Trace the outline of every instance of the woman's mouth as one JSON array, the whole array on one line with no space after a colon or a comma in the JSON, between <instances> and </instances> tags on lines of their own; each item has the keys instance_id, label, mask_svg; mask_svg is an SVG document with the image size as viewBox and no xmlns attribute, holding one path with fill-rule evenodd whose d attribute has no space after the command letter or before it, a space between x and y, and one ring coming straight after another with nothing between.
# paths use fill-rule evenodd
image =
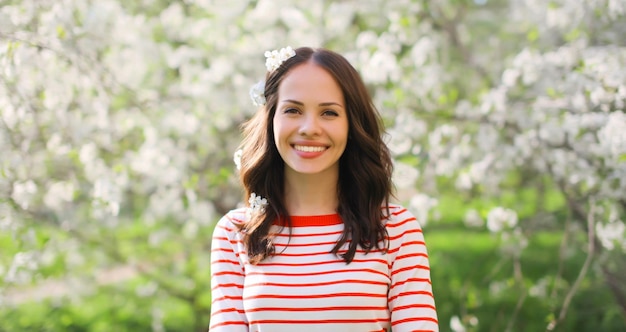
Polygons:
<instances>
[{"instance_id":1,"label":"woman's mouth","mask_svg":"<svg viewBox=\"0 0 626 332\"><path fill-rule=\"evenodd\" d=\"M325 146L311 146L299 145L295 145L293 146L295 150L303 152L322 152L326 150L328 148Z\"/></svg>"}]
</instances>

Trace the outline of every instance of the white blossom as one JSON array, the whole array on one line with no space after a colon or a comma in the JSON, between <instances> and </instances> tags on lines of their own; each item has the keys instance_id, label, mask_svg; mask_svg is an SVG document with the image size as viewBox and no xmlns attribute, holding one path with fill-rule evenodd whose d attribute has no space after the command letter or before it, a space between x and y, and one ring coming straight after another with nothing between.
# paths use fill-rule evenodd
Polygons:
<instances>
[{"instance_id":1,"label":"white blossom","mask_svg":"<svg viewBox=\"0 0 626 332\"><path fill-rule=\"evenodd\" d=\"M30 252L18 252L13 258L13 260L9 268L4 277L5 282L11 283L22 284L26 284L32 280L32 272L38 268L37 253L32 251Z\"/></svg>"},{"instance_id":2,"label":"white blossom","mask_svg":"<svg viewBox=\"0 0 626 332\"><path fill-rule=\"evenodd\" d=\"M369 82L378 83L383 83L389 80L393 80L397 78L399 73L395 56L388 52L378 51L370 55L367 62L366 62L362 72L363 78Z\"/></svg>"},{"instance_id":3,"label":"white blossom","mask_svg":"<svg viewBox=\"0 0 626 332\"><path fill-rule=\"evenodd\" d=\"M23 209L28 209L34 197L38 190L37 185L32 180L28 180L24 182L16 182L13 184L13 188L11 196L14 201Z\"/></svg>"},{"instance_id":4,"label":"white blossom","mask_svg":"<svg viewBox=\"0 0 626 332\"><path fill-rule=\"evenodd\" d=\"M54 210L61 210L64 204L72 201L74 197L74 191L75 189L73 183L69 182L65 182L55 182L51 184L48 188L46 193L44 197L44 204L50 208Z\"/></svg>"},{"instance_id":5,"label":"white blossom","mask_svg":"<svg viewBox=\"0 0 626 332\"><path fill-rule=\"evenodd\" d=\"M484 225L484 221L479 212L475 209L470 209L465 213L464 220L463 219L464 223L467 227L481 227Z\"/></svg>"},{"instance_id":6,"label":"white blossom","mask_svg":"<svg viewBox=\"0 0 626 332\"><path fill-rule=\"evenodd\" d=\"M419 170L414 166L401 162L396 162L394 165L394 171L392 179L397 188L402 189L413 187L415 183L419 176Z\"/></svg>"},{"instance_id":7,"label":"white blossom","mask_svg":"<svg viewBox=\"0 0 626 332\"><path fill-rule=\"evenodd\" d=\"M539 280L536 284L532 285L529 289L529 295L534 297L541 298L545 298L548 294L548 288L550 283L549 279L544 277Z\"/></svg>"},{"instance_id":8,"label":"white blossom","mask_svg":"<svg viewBox=\"0 0 626 332\"><path fill-rule=\"evenodd\" d=\"M461 319L457 316L455 315L451 317L450 322L450 329L454 332L466 332L467 330L461 321Z\"/></svg>"},{"instance_id":9,"label":"white blossom","mask_svg":"<svg viewBox=\"0 0 626 332\"><path fill-rule=\"evenodd\" d=\"M116 217L119 213L121 204L121 191L119 186L109 179L105 178L101 178L95 181L92 194L93 198L92 206L94 209L94 215L98 218L105 218L108 216Z\"/></svg>"},{"instance_id":10,"label":"white blossom","mask_svg":"<svg viewBox=\"0 0 626 332\"><path fill-rule=\"evenodd\" d=\"M473 186L474 184L470 175L468 172L463 171L459 173L456 179L455 183L455 187L460 190L470 190Z\"/></svg>"},{"instance_id":11,"label":"white blossom","mask_svg":"<svg viewBox=\"0 0 626 332\"><path fill-rule=\"evenodd\" d=\"M310 23L306 16L302 11L297 8L293 7L283 7L279 13L281 20L288 26L294 28L294 30L304 30L309 28Z\"/></svg>"},{"instance_id":12,"label":"white blossom","mask_svg":"<svg viewBox=\"0 0 626 332\"><path fill-rule=\"evenodd\" d=\"M266 101L264 93L265 85L265 81L261 80L251 87L250 92L250 96L254 105L257 106L261 106L265 105Z\"/></svg>"},{"instance_id":13,"label":"white blossom","mask_svg":"<svg viewBox=\"0 0 626 332\"><path fill-rule=\"evenodd\" d=\"M97 148L97 146L93 143L87 143L80 148L79 155L79 159L83 164L87 165L91 165L94 159L96 159L98 153Z\"/></svg>"},{"instance_id":14,"label":"white blossom","mask_svg":"<svg viewBox=\"0 0 626 332\"><path fill-rule=\"evenodd\" d=\"M236 169L239 170L241 169L241 159L243 155L243 151L242 149L238 149L234 154L233 156L233 160L236 166Z\"/></svg>"},{"instance_id":15,"label":"white blossom","mask_svg":"<svg viewBox=\"0 0 626 332\"><path fill-rule=\"evenodd\" d=\"M428 223L431 212L438 204L438 200L423 193L419 193L411 197L409 204L410 210L415 214L417 219L422 226L424 226Z\"/></svg>"},{"instance_id":16,"label":"white blossom","mask_svg":"<svg viewBox=\"0 0 626 332\"><path fill-rule=\"evenodd\" d=\"M265 52L266 62L266 67L269 72L272 72L278 68L283 62L292 57L296 55L295 51L289 46L286 47L279 50L267 51Z\"/></svg>"},{"instance_id":17,"label":"white blossom","mask_svg":"<svg viewBox=\"0 0 626 332\"><path fill-rule=\"evenodd\" d=\"M495 207L490 210L487 216L487 227L490 232L497 233L507 229L513 228L517 225L518 219L517 213L513 210L501 207Z\"/></svg>"},{"instance_id":18,"label":"white blossom","mask_svg":"<svg viewBox=\"0 0 626 332\"><path fill-rule=\"evenodd\" d=\"M331 2L328 7L328 13L333 13L333 15L327 15L324 17L325 21L325 25L328 29L329 33L334 34L339 34L347 28L351 22L351 21L354 16L355 9L353 5L349 3L335 2Z\"/></svg>"},{"instance_id":19,"label":"white blossom","mask_svg":"<svg viewBox=\"0 0 626 332\"><path fill-rule=\"evenodd\" d=\"M626 155L626 114L621 111L617 111L612 113L609 115L605 126L599 130L598 135L599 144L606 151L616 158Z\"/></svg>"},{"instance_id":20,"label":"white blossom","mask_svg":"<svg viewBox=\"0 0 626 332\"><path fill-rule=\"evenodd\" d=\"M520 75L519 70L511 68L507 68L503 73L501 79L503 84L507 87L511 87L515 85Z\"/></svg>"},{"instance_id":21,"label":"white blossom","mask_svg":"<svg viewBox=\"0 0 626 332\"><path fill-rule=\"evenodd\" d=\"M268 204L268 200L267 199L260 196L255 193L252 193L248 201L250 211L253 213L263 214Z\"/></svg>"},{"instance_id":22,"label":"white blossom","mask_svg":"<svg viewBox=\"0 0 626 332\"><path fill-rule=\"evenodd\" d=\"M598 239L601 241L603 247L609 250L614 250L616 246L622 248L626 251L626 225L620 220L617 220L606 223L596 223L596 231Z\"/></svg>"}]
</instances>

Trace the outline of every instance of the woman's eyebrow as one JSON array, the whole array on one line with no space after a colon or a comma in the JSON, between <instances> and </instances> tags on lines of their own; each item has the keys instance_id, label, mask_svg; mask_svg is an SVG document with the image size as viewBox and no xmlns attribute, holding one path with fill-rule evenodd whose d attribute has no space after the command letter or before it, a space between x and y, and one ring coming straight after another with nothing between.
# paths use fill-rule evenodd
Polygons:
<instances>
[{"instance_id":1,"label":"woman's eyebrow","mask_svg":"<svg viewBox=\"0 0 626 332\"><path fill-rule=\"evenodd\" d=\"M336 106L342 107L344 106L336 102L324 102L322 103L321 103L317 106L331 106L335 105ZM282 100L283 103L290 103L302 106L304 106L304 103L301 102L296 100L288 99L286 100Z\"/></svg>"},{"instance_id":2,"label":"woman's eyebrow","mask_svg":"<svg viewBox=\"0 0 626 332\"><path fill-rule=\"evenodd\" d=\"M320 103L319 106L334 106L332 105L338 106L343 108L343 105L340 104L335 102L323 102L325 103Z\"/></svg>"},{"instance_id":3,"label":"woman's eyebrow","mask_svg":"<svg viewBox=\"0 0 626 332\"><path fill-rule=\"evenodd\" d=\"M302 102L290 99L286 99L288 100L282 100L283 103L291 103L296 104L301 106L305 105Z\"/></svg>"}]
</instances>

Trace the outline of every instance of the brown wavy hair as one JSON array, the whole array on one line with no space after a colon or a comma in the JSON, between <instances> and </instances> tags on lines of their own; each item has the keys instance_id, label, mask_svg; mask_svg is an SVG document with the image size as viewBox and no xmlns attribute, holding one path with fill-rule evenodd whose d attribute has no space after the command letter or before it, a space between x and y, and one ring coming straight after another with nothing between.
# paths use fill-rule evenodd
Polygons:
<instances>
[{"instance_id":1,"label":"brown wavy hair","mask_svg":"<svg viewBox=\"0 0 626 332\"><path fill-rule=\"evenodd\" d=\"M265 91L266 105L260 108L254 116L243 125L243 140L240 147L244 152L241 159L240 178L245 190L245 198L255 193L268 199L269 205L263 214L253 214L250 220L242 225L243 239L251 263L255 264L276 253L270 228L279 219L284 220L286 225L290 226L290 218L285 205L284 162L279 154L274 141L273 119L278 101L278 89L282 81L292 68L309 61L321 67L333 76L341 88L345 99L349 130L347 146L339 161L338 200L337 212L345 223L343 233L331 252L337 255L344 244L349 243L347 251L340 256L349 264L353 260L358 245L367 252L373 249L388 250L387 233L382 220L389 216L389 200L392 193L391 177L393 166L388 148L382 138L384 132L382 120L361 77L354 67L341 55L329 50L304 47L295 50L296 55L283 62L276 70L266 75Z\"/></svg>"}]
</instances>

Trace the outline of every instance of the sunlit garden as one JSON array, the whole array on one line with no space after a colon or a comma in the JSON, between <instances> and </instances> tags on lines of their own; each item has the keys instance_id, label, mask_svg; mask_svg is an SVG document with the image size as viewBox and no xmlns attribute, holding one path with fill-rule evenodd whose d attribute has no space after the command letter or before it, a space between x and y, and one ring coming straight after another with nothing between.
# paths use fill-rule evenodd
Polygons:
<instances>
[{"instance_id":1,"label":"sunlit garden","mask_svg":"<svg viewBox=\"0 0 626 332\"><path fill-rule=\"evenodd\" d=\"M210 269L211 237L215 223L228 211L244 203L233 156L241 140L241 124L255 113L248 89L265 75L264 52L290 45L328 48L346 56L364 78L387 127L385 139L393 154L396 200L411 210L422 224L430 258L432 283L441 331L465 332L572 331L626 331L626 0L349 0L335 1L257 0L99 0L0 0L0 331L206 331L209 325L211 301Z\"/></svg>"}]
</instances>

